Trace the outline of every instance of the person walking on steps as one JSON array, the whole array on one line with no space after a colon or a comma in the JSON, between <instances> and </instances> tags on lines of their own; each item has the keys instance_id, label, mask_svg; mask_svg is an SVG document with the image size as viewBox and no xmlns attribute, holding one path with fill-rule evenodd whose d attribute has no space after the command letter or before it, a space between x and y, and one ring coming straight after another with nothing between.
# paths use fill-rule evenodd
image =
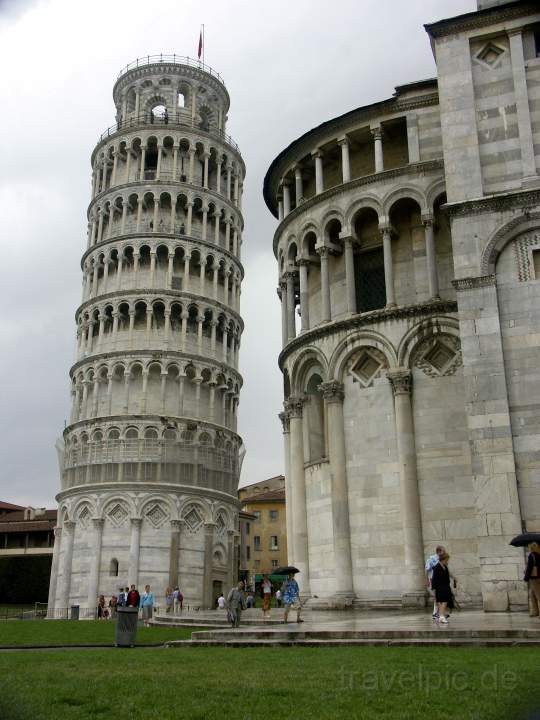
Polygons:
<instances>
[{"instance_id":1,"label":"person walking on steps","mask_svg":"<svg viewBox=\"0 0 540 720\"><path fill-rule=\"evenodd\" d=\"M297 616L296 622L299 623L304 621L300 618L301 612L301 608L299 588L297 581L295 580L294 573L289 573L288 578L284 583L282 589L284 605L285 606L283 623L288 623L288 616L291 608L296 610Z\"/></svg>"},{"instance_id":2,"label":"person walking on steps","mask_svg":"<svg viewBox=\"0 0 540 720\"><path fill-rule=\"evenodd\" d=\"M435 592L435 596L438 608L438 622L444 624L448 624L449 616L448 610L453 609L454 605L453 594L451 588L451 574L448 567L449 556L445 551L440 557L437 565L433 568L432 581L432 587ZM454 588L457 582L454 578Z\"/></svg>"},{"instance_id":3,"label":"person walking on steps","mask_svg":"<svg viewBox=\"0 0 540 720\"><path fill-rule=\"evenodd\" d=\"M436 547L435 554L431 555L426 562L425 567L427 586L428 591L433 597L434 602L432 616L435 621L438 617L438 607L434 591L432 585L432 580L433 570L438 563L441 555L446 552L444 546L440 545Z\"/></svg>"},{"instance_id":4,"label":"person walking on steps","mask_svg":"<svg viewBox=\"0 0 540 720\"><path fill-rule=\"evenodd\" d=\"M540 617L540 543L533 542L528 545L529 552L525 574L524 581L529 583L529 613L530 617Z\"/></svg>"},{"instance_id":5,"label":"person walking on steps","mask_svg":"<svg viewBox=\"0 0 540 720\"><path fill-rule=\"evenodd\" d=\"M227 607L229 619L233 628L238 628L240 625L242 611L245 607L244 587L243 582L238 582L238 584L231 589L227 598Z\"/></svg>"}]
</instances>

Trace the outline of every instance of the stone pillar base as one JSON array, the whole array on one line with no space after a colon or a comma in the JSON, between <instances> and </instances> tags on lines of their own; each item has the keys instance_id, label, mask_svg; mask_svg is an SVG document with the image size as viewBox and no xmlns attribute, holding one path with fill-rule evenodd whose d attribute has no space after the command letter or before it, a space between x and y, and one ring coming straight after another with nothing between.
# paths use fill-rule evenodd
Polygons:
<instances>
[{"instance_id":1,"label":"stone pillar base","mask_svg":"<svg viewBox=\"0 0 540 720\"><path fill-rule=\"evenodd\" d=\"M353 608L354 596L353 594L337 593L333 595L321 597L313 596L305 603L305 607L310 609L325 610L347 610Z\"/></svg>"},{"instance_id":2,"label":"stone pillar base","mask_svg":"<svg viewBox=\"0 0 540 720\"><path fill-rule=\"evenodd\" d=\"M402 594L401 599L401 605L403 609L422 609L426 607L426 603L427 595L425 591L416 591L414 592L407 592Z\"/></svg>"}]
</instances>

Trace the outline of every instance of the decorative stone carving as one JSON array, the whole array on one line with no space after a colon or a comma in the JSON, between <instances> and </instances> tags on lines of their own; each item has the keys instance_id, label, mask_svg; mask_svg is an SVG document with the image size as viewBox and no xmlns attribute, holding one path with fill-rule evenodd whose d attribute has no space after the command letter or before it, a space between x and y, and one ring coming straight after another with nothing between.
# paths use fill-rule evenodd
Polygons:
<instances>
[{"instance_id":1,"label":"decorative stone carving","mask_svg":"<svg viewBox=\"0 0 540 720\"><path fill-rule=\"evenodd\" d=\"M422 342L415 352L412 363L430 377L436 377L453 375L458 368L462 366L462 357L459 339L453 336L436 334Z\"/></svg>"},{"instance_id":2,"label":"decorative stone carving","mask_svg":"<svg viewBox=\"0 0 540 720\"><path fill-rule=\"evenodd\" d=\"M479 288L488 287L496 284L496 275L485 275L487 276L472 277L453 280L452 283L457 292L477 289Z\"/></svg>"},{"instance_id":3,"label":"decorative stone carving","mask_svg":"<svg viewBox=\"0 0 540 720\"><path fill-rule=\"evenodd\" d=\"M278 416L282 424L284 434L290 432L290 426L289 417L288 413L284 411L284 412L279 413Z\"/></svg>"},{"instance_id":4,"label":"decorative stone carving","mask_svg":"<svg viewBox=\"0 0 540 720\"><path fill-rule=\"evenodd\" d=\"M186 510L183 516L183 520L184 520L187 528L190 533L196 533L201 527L203 523L203 518L197 505L190 505Z\"/></svg>"},{"instance_id":5,"label":"decorative stone carving","mask_svg":"<svg viewBox=\"0 0 540 720\"><path fill-rule=\"evenodd\" d=\"M91 513L88 506L85 504L79 512L77 520L80 526L85 529L87 528L90 521Z\"/></svg>"},{"instance_id":6,"label":"decorative stone carving","mask_svg":"<svg viewBox=\"0 0 540 720\"><path fill-rule=\"evenodd\" d=\"M156 528L161 527L169 517L168 513L165 511L159 503L156 503L147 510L145 514L145 518Z\"/></svg>"},{"instance_id":7,"label":"decorative stone carving","mask_svg":"<svg viewBox=\"0 0 540 720\"><path fill-rule=\"evenodd\" d=\"M129 515L127 510L124 505L120 503L116 503L107 513L107 517L115 527L120 527L124 525Z\"/></svg>"},{"instance_id":8,"label":"decorative stone carving","mask_svg":"<svg viewBox=\"0 0 540 720\"><path fill-rule=\"evenodd\" d=\"M534 247L540 248L540 232L523 234L514 243L518 273L518 277L520 281L528 281L536 279L534 268L531 263L532 257L530 249Z\"/></svg>"},{"instance_id":9,"label":"decorative stone carving","mask_svg":"<svg viewBox=\"0 0 540 720\"><path fill-rule=\"evenodd\" d=\"M324 399L328 402L343 402L345 395L343 383L335 380L330 381L321 383L319 387L322 392Z\"/></svg>"},{"instance_id":10,"label":"decorative stone carving","mask_svg":"<svg viewBox=\"0 0 540 720\"><path fill-rule=\"evenodd\" d=\"M301 418L303 414L303 407L305 403L305 398L297 396L299 397L292 397L285 401L284 405L289 418Z\"/></svg>"},{"instance_id":11,"label":"decorative stone carving","mask_svg":"<svg viewBox=\"0 0 540 720\"><path fill-rule=\"evenodd\" d=\"M383 369L387 366L386 358L382 352L372 347L361 349L359 354L354 356L350 362L348 368L348 372L353 378L353 382L357 382L364 388L369 387L380 374Z\"/></svg>"},{"instance_id":12,"label":"decorative stone carving","mask_svg":"<svg viewBox=\"0 0 540 720\"><path fill-rule=\"evenodd\" d=\"M403 394L410 394L412 390L412 375L410 371L406 369L401 369L399 370L392 370L387 373L387 377L390 382L392 389L394 395Z\"/></svg>"}]
</instances>

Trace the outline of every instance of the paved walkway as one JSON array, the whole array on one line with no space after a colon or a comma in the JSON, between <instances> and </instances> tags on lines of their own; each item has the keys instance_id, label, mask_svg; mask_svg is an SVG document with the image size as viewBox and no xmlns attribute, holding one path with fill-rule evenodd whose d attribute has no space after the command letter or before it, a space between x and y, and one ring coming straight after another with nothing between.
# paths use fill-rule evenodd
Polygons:
<instances>
[{"instance_id":1,"label":"paved walkway","mask_svg":"<svg viewBox=\"0 0 540 720\"><path fill-rule=\"evenodd\" d=\"M540 644L540 618L531 618L525 613L485 613L480 610L465 610L454 613L447 625L434 622L429 612L343 611L307 611L303 614L304 622L299 624L292 622L285 624L281 621L282 611L272 611L271 622L263 623L260 610L247 610L242 615L242 626L235 630L226 625L225 614L219 611L198 613L188 616L184 615L179 621L183 626L189 624L208 627L204 631L194 632L191 639L197 644L223 644L227 645L258 644L390 644L527 644ZM169 643L181 645L186 641ZM173 618L167 618L168 622L174 623ZM296 618L291 612L290 618Z\"/></svg>"}]
</instances>

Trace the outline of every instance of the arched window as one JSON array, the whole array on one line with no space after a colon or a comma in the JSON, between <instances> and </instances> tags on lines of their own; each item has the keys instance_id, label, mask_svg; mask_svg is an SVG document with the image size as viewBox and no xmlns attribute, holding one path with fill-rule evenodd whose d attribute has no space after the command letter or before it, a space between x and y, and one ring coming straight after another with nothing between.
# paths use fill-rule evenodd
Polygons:
<instances>
[{"instance_id":1,"label":"arched window","mask_svg":"<svg viewBox=\"0 0 540 720\"><path fill-rule=\"evenodd\" d=\"M110 560L109 575L112 577L118 577L119 571L119 564L117 559L115 558L114 558Z\"/></svg>"},{"instance_id":2,"label":"arched window","mask_svg":"<svg viewBox=\"0 0 540 720\"><path fill-rule=\"evenodd\" d=\"M184 93L180 92L178 92L177 101L177 107L182 108L186 107L185 106L185 97Z\"/></svg>"},{"instance_id":3,"label":"arched window","mask_svg":"<svg viewBox=\"0 0 540 720\"><path fill-rule=\"evenodd\" d=\"M315 373L310 376L306 386L305 392L306 398L305 417L308 429L309 445L309 461L313 462L326 456L325 442L324 421L324 402L320 386L323 381L320 374Z\"/></svg>"}]
</instances>

